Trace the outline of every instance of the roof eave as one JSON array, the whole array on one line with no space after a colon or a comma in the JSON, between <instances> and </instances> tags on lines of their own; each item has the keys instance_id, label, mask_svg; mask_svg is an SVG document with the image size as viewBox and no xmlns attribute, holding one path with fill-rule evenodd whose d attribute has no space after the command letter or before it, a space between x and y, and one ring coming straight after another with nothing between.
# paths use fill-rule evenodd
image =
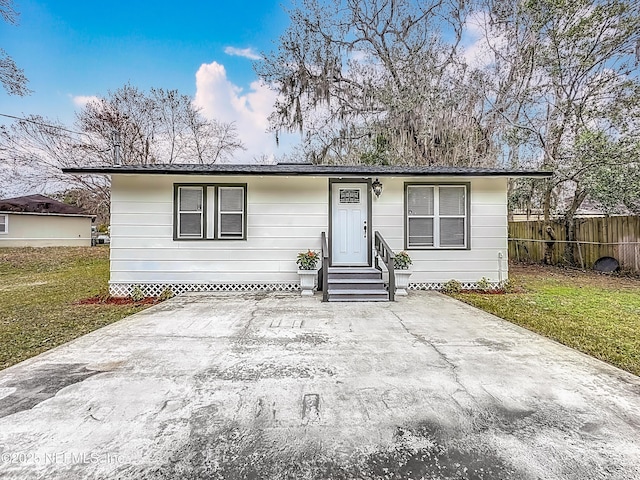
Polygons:
<instances>
[{"instance_id":1,"label":"roof eave","mask_svg":"<svg viewBox=\"0 0 640 480\"><path fill-rule=\"evenodd\" d=\"M366 169L356 172L327 169L326 171L303 171L291 169L285 169L265 171L243 171L234 169L222 170L180 170L170 169L144 170L136 168L118 167L100 167L96 168L66 168L62 171L67 174L84 175L175 175L244 176L294 176L351 177L374 176L413 177L419 176L438 177L450 177L454 176L469 177L499 177L550 178L553 173L549 171L490 170L473 172L457 171L423 171L419 172L413 171L392 171L376 169Z\"/></svg>"},{"instance_id":2,"label":"roof eave","mask_svg":"<svg viewBox=\"0 0 640 480\"><path fill-rule=\"evenodd\" d=\"M78 217L95 218L98 216L94 214L78 214L66 213L44 212L32 212L18 211L0 210L0 214L25 215L36 215L55 216L74 217Z\"/></svg>"}]
</instances>

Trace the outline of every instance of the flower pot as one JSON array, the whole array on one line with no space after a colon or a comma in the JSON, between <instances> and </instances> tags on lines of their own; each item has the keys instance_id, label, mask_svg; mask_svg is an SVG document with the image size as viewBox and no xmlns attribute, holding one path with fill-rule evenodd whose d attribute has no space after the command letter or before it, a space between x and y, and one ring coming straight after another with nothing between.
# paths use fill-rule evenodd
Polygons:
<instances>
[{"instance_id":1,"label":"flower pot","mask_svg":"<svg viewBox=\"0 0 640 480\"><path fill-rule=\"evenodd\" d=\"M395 294L397 296L406 296L408 295L407 291L409 280L410 275L411 277L412 271L408 270L402 270L394 270L395 278L395 285L396 289Z\"/></svg>"},{"instance_id":2,"label":"flower pot","mask_svg":"<svg viewBox=\"0 0 640 480\"><path fill-rule=\"evenodd\" d=\"M317 270L297 270L300 278L301 296L309 296L313 295L314 290L316 286Z\"/></svg>"}]
</instances>

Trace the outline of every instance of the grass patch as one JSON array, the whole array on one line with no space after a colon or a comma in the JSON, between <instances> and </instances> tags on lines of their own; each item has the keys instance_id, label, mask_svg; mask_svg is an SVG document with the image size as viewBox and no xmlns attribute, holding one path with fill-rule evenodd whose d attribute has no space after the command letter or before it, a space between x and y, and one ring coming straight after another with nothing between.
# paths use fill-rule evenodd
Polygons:
<instances>
[{"instance_id":1,"label":"grass patch","mask_svg":"<svg viewBox=\"0 0 640 480\"><path fill-rule=\"evenodd\" d=\"M76 304L79 300L98 295L106 295L108 290L109 268L109 248L105 246L91 247L9 248L0 250L0 344L0 369L3 369L144 309L143 305L120 305L104 304L84 305Z\"/></svg>"},{"instance_id":2,"label":"grass patch","mask_svg":"<svg viewBox=\"0 0 640 480\"><path fill-rule=\"evenodd\" d=\"M514 282L516 293L501 295L489 295L478 293L458 293L451 296L595 357L640 376L640 280L603 275L592 272L578 272L551 267L533 266L510 266L510 280Z\"/></svg>"}]
</instances>

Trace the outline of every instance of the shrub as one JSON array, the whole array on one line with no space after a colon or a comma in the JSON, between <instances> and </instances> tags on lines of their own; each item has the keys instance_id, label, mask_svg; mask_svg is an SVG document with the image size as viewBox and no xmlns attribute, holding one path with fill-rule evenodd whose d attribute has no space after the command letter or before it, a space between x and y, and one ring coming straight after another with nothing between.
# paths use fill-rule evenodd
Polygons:
<instances>
[{"instance_id":1,"label":"shrub","mask_svg":"<svg viewBox=\"0 0 640 480\"><path fill-rule=\"evenodd\" d=\"M408 269L412 262L412 261L409 255L406 251L398 252L394 257L394 268L397 269L404 270Z\"/></svg>"},{"instance_id":2,"label":"shrub","mask_svg":"<svg viewBox=\"0 0 640 480\"><path fill-rule=\"evenodd\" d=\"M462 283L454 279L452 279L444 283L442 290L445 293L451 294L452 293L459 293L462 289Z\"/></svg>"},{"instance_id":3,"label":"shrub","mask_svg":"<svg viewBox=\"0 0 640 480\"><path fill-rule=\"evenodd\" d=\"M501 286L502 290L506 293L514 293L516 290L517 286L513 280L509 279L503 281Z\"/></svg>"},{"instance_id":4,"label":"shrub","mask_svg":"<svg viewBox=\"0 0 640 480\"><path fill-rule=\"evenodd\" d=\"M164 301L174 297L175 295L171 289L169 288L165 288L161 293L158 298L159 301Z\"/></svg>"},{"instance_id":5,"label":"shrub","mask_svg":"<svg viewBox=\"0 0 640 480\"><path fill-rule=\"evenodd\" d=\"M476 286L479 290L484 291L488 291L492 290L492 286L488 278L484 277L481 278L481 279L476 282Z\"/></svg>"},{"instance_id":6,"label":"shrub","mask_svg":"<svg viewBox=\"0 0 640 480\"><path fill-rule=\"evenodd\" d=\"M136 285L132 290L129 296L135 302L139 302L145 299L146 297L145 293L144 293L140 287Z\"/></svg>"}]
</instances>

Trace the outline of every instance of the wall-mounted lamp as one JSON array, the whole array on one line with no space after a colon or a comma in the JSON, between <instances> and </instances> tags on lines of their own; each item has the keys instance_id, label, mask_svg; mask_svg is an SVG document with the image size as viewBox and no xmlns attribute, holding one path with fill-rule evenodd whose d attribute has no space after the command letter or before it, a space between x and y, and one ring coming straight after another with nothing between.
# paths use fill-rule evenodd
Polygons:
<instances>
[{"instance_id":1,"label":"wall-mounted lamp","mask_svg":"<svg viewBox=\"0 0 640 480\"><path fill-rule=\"evenodd\" d=\"M377 198L379 198L381 194L383 189L383 185L382 184L377 177L374 182L372 184L372 189Z\"/></svg>"}]
</instances>

